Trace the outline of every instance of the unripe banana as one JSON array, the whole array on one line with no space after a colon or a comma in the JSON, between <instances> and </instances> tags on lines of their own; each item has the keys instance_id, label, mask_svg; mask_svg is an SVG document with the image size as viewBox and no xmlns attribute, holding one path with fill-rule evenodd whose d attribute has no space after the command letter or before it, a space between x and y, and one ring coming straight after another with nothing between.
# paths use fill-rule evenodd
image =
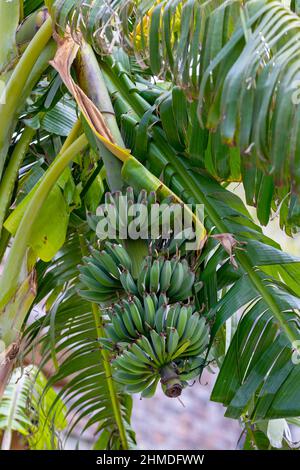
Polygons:
<instances>
[{"instance_id":1,"label":"unripe banana","mask_svg":"<svg viewBox=\"0 0 300 470\"><path fill-rule=\"evenodd\" d=\"M95 260L99 263L102 268L106 270L107 274L108 273L117 279L119 279L120 274L120 270L119 270L117 265L113 258L109 255L109 253L103 250L99 252L97 250L93 248L92 251L92 255Z\"/></svg>"},{"instance_id":2,"label":"unripe banana","mask_svg":"<svg viewBox=\"0 0 300 470\"><path fill-rule=\"evenodd\" d=\"M195 275L186 260L181 258L185 245L185 234L177 240L164 241L163 239L148 241L148 257L141 251L140 261L134 263L134 271L128 251L119 243L104 242L102 252L92 248L91 256L84 258L84 266L80 268L79 278L85 289L79 292L88 300L111 306L105 312L105 323L104 327L107 337L99 340L111 355L114 378L130 393L142 392L145 397L153 396L159 380L166 395L172 397L179 396L189 377L193 377L204 363L193 363L192 358L206 360L203 353L207 347L209 339L209 329L205 321L195 310L192 300ZM116 240L121 240L120 231L128 217L129 209L135 201L146 206L148 216L152 205L156 203L156 194L142 190L136 198L132 188L127 188L125 201L121 196L121 192L109 193L105 196L106 203L113 207L118 217ZM175 253L172 259L167 259L170 253ZM161 224L162 213L156 220ZM174 227L170 227L170 234L174 233ZM168 204L174 199L168 198Z\"/></svg>"},{"instance_id":3,"label":"unripe banana","mask_svg":"<svg viewBox=\"0 0 300 470\"><path fill-rule=\"evenodd\" d=\"M186 260L184 260L180 263L182 264L184 273L183 274L183 279L181 283L180 287L177 292L174 293L173 298L178 301L181 300L185 300L190 297L192 296L192 288L194 284L195 280L195 276L194 272L190 270L189 266Z\"/></svg>"},{"instance_id":4,"label":"unripe banana","mask_svg":"<svg viewBox=\"0 0 300 470\"><path fill-rule=\"evenodd\" d=\"M155 316L156 310L154 302L152 296L149 294L147 294L144 298L145 322L146 321L149 326L153 328L155 323Z\"/></svg>"},{"instance_id":5,"label":"unripe banana","mask_svg":"<svg viewBox=\"0 0 300 470\"><path fill-rule=\"evenodd\" d=\"M122 341L126 340L130 339L130 338L121 318L114 312L113 311L112 318L112 324L117 336L120 338L118 339Z\"/></svg>"},{"instance_id":6,"label":"unripe banana","mask_svg":"<svg viewBox=\"0 0 300 470\"><path fill-rule=\"evenodd\" d=\"M167 312L167 305L163 304L165 305L160 306L158 310L156 311L155 316L155 330L159 333L160 333L164 330L165 324L165 319Z\"/></svg>"},{"instance_id":7,"label":"unripe banana","mask_svg":"<svg viewBox=\"0 0 300 470\"><path fill-rule=\"evenodd\" d=\"M171 360L173 356L174 353L176 352L179 341L179 336L178 331L174 328L169 328L167 338L167 342L168 358Z\"/></svg>"},{"instance_id":8,"label":"unripe banana","mask_svg":"<svg viewBox=\"0 0 300 470\"><path fill-rule=\"evenodd\" d=\"M149 398L153 397L157 388L158 383L160 378L158 375L142 392L141 397L144 398Z\"/></svg>"},{"instance_id":9,"label":"unripe banana","mask_svg":"<svg viewBox=\"0 0 300 470\"><path fill-rule=\"evenodd\" d=\"M100 303L105 303L109 301L111 301L115 298L115 294L109 293L103 293L98 291L88 290L84 290L82 289L77 292L82 296L82 297L91 302Z\"/></svg>"},{"instance_id":10,"label":"unripe banana","mask_svg":"<svg viewBox=\"0 0 300 470\"><path fill-rule=\"evenodd\" d=\"M160 288L161 292L167 292L171 284L172 270L171 263L169 260L165 260L163 266L161 270L160 277Z\"/></svg>"},{"instance_id":11,"label":"unripe banana","mask_svg":"<svg viewBox=\"0 0 300 470\"><path fill-rule=\"evenodd\" d=\"M179 337L179 339L182 337L185 330L188 319L188 311L187 307L183 306L180 310L176 323L176 326Z\"/></svg>"},{"instance_id":12,"label":"unripe banana","mask_svg":"<svg viewBox=\"0 0 300 470\"><path fill-rule=\"evenodd\" d=\"M139 310L135 302L131 300L129 303L131 313L131 317L135 326L138 331L142 334L144 333L143 322L139 312Z\"/></svg>"},{"instance_id":13,"label":"unripe banana","mask_svg":"<svg viewBox=\"0 0 300 470\"><path fill-rule=\"evenodd\" d=\"M150 355L146 353L146 351L137 344L136 343L132 343L130 347L135 356L139 359L138 360L148 365L150 365L152 362L151 357Z\"/></svg>"},{"instance_id":14,"label":"unripe banana","mask_svg":"<svg viewBox=\"0 0 300 470\"><path fill-rule=\"evenodd\" d=\"M138 336L135 325L132 319L131 314L130 307L127 301L124 301L124 306L123 317L122 315L123 322L126 328L128 333L131 338L135 338L138 337Z\"/></svg>"},{"instance_id":15,"label":"unripe banana","mask_svg":"<svg viewBox=\"0 0 300 470\"><path fill-rule=\"evenodd\" d=\"M105 246L111 254L117 263L117 264L126 269L130 271L132 269L132 265L131 260L125 248L120 245L116 244L113 244L109 242L106 242Z\"/></svg>"},{"instance_id":16,"label":"unripe banana","mask_svg":"<svg viewBox=\"0 0 300 470\"><path fill-rule=\"evenodd\" d=\"M183 266L181 262L178 262L175 267L172 274L171 281L171 286L168 291L167 294L169 298L176 295L179 292L184 279L184 270Z\"/></svg>"},{"instance_id":17,"label":"unripe banana","mask_svg":"<svg viewBox=\"0 0 300 470\"><path fill-rule=\"evenodd\" d=\"M138 293L138 290L135 282L131 274L128 270L123 270L121 274L120 275L120 281L125 291L129 293L134 295Z\"/></svg>"},{"instance_id":18,"label":"unripe banana","mask_svg":"<svg viewBox=\"0 0 300 470\"><path fill-rule=\"evenodd\" d=\"M139 346L144 350L155 364L159 366L159 364L160 364L155 352L148 339L144 336L142 336L142 337L138 339L137 344ZM153 331L155 330L150 330Z\"/></svg>"},{"instance_id":19,"label":"unripe banana","mask_svg":"<svg viewBox=\"0 0 300 470\"><path fill-rule=\"evenodd\" d=\"M153 348L158 359L160 364L163 365L165 361L166 357L165 356L165 336L162 334L158 334L155 330L151 330L150 332Z\"/></svg>"},{"instance_id":20,"label":"unripe banana","mask_svg":"<svg viewBox=\"0 0 300 470\"><path fill-rule=\"evenodd\" d=\"M154 261L151 268L150 275L150 292L157 293L159 288L160 270L159 260L154 260Z\"/></svg>"},{"instance_id":21,"label":"unripe banana","mask_svg":"<svg viewBox=\"0 0 300 470\"><path fill-rule=\"evenodd\" d=\"M110 288L114 288L119 286L119 282L108 275L99 267L96 266L92 261L88 262L87 267L89 271L96 281L98 281L100 285Z\"/></svg>"}]
</instances>

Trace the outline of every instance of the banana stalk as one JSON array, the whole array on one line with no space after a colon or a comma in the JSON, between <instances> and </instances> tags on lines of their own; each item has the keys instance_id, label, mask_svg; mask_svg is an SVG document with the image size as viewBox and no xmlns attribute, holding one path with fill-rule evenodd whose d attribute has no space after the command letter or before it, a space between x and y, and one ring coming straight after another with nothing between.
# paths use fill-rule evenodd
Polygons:
<instances>
[{"instance_id":1,"label":"banana stalk","mask_svg":"<svg viewBox=\"0 0 300 470\"><path fill-rule=\"evenodd\" d=\"M175 398L181 395L182 389L182 384L180 379L178 375L172 366L169 365L164 367L161 371L161 381L163 390L166 395L167 396L171 398Z\"/></svg>"},{"instance_id":2,"label":"banana stalk","mask_svg":"<svg viewBox=\"0 0 300 470\"><path fill-rule=\"evenodd\" d=\"M18 170L23 159L27 151L33 137L36 131L33 129L28 127L24 129L23 133L14 150L7 167L2 180L0 184L0 199L1 203L0 208L0 237L4 220L10 201L12 195L15 182L18 174Z\"/></svg>"},{"instance_id":3,"label":"banana stalk","mask_svg":"<svg viewBox=\"0 0 300 470\"><path fill-rule=\"evenodd\" d=\"M13 72L5 87L5 95L3 95L2 103L0 103L0 120L1 124L0 131L0 178L1 178L10 141L10 137L13 131L16 112L20 104L20 99L23 95L27 80L35 64L52 36L52 22L49 17L36 34L28 46Z\"/></svg>"},{"instance_id":4,"label":"banana stalk","mask_svg":"<svg viewBox=\"0 0 300 470\"><path fill-rule=\"evenodd\" d=\"M92 48L87 43L82 42L75 64L79 85L100 111L102 114L114 140L121 148L125 146L115 119L114 110L108 93L96 58ZM97 144L106 169L107 179L109 186L112 191L120 190L122 188L121 173L122 164L104 145L101 141L97 140Z\"/></svg>"}]
</instances>

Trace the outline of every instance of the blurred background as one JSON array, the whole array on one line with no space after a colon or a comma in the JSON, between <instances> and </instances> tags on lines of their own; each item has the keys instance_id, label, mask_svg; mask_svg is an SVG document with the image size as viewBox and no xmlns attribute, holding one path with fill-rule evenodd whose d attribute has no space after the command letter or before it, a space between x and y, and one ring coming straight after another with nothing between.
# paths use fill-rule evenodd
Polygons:
<instances>
[{"instance_id":1,"label":"blurred background","mask_svg":"<svg viewBox=\"0 0 300 470\"><path fill-rule=\"evenodd\" d=\"M135 400L132 423L137 435L138 449L193 450L208 449L215 450L226 449L235 450L241 433L241 429L238 422L224 417L225 408L217 403L209 402L210 394L215 376L209 373L204 373L200 384L197 380L193 386L184 390L181 402L177 399L169 399L158 390L156 396L151 399Z\"/></svg>"}]
</instances>

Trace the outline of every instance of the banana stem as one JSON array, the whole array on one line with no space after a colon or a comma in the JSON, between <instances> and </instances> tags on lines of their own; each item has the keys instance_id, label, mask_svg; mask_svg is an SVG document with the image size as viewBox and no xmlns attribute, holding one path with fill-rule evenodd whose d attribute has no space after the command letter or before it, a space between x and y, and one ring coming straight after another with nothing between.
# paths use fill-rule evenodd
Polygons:
<instances>
[{"instance_id":1,"label":"banana stem","mask_svg":"<svg viewBox=\"0 0 300 470\"><path fill-rule=\"evenodd\" d=\"M100 68L92 48L88 44L83 42L75 62L79 85L101 112L112 135L116 144L124 148L125 146L115 118L114 111ZM122 186L121 174L122 162L117 159L98 139L97 144L105 166L107 175L107 179L109 186L112 191L120 190Z\"/></svg>"},{"instance_id":2,"label":"banana stem","mask_svg":"<svg viewBox=\"0 0 300 470\"><path fill-rule=\"evenodd\" d=\"M112 369L110 364L109 353L103 348L99 348L103 359L103 365L105 372L106 379L112 405L117 427L119 431L120 437L122 444L123 450L127 450L129 448L124 424L121 411L121 406L118 398L116 388L112 376ZM103 327L101 313L100 309L97 304L91 303L92 312L94 318L97 335L98 338L105 337L105 331ZM79 234L79 238L81 250L83 256L88 256L89 254L83 234Z\"/></svg>"},{"instance_id":3,"label":"banana stem","mask_svg":"<svg viewBox=\"0 0 300 470\"><path fill-rule=\"evenodd\" d=\"M27 80L34 65L46 46L52 35L52 21L49 17L36 34L28 46L13 72L5 88L5 100L0 106L0 120L1 124L0 131L0 178L2 174L5 161L8 146L7 141L15 118L15 114Z\"/></svg>"},{"instance_id":4,"label":"banana stem","mask_svg":"<svg viewBox=\"0 0 300 470\"><path fill-rule=\"evenodd\" d=\"M162 388L165 395L169 397L170 398L175 398L181 395L183 387L180 379L178 375L174 369L171 365L166 365L160 370Z\"/></svg>"},{"instance_id":5,"label":"banana stem","mask_svg":"<svg viewBox=\"0 0 300 470\"><path fill-rule=\"evenodd\" d=\"M49 193L60 176L69 163L86 147L88 143L85 135L82 135L75 140L81 124L78 120L71 133L65 142L60 152L43 177L34 195L30 201L20 223L15 237L2 275L0 279L0 308L4 306L5 304L15 292L18 282L20 271L23 264L30 240L33 226L39 215L45 201Z\"/></svg>"},{"instance_id":6,"label":"banana stem","mask_svg":"<svg viewBox=\"0 0 300 470\"><path fill-rule=\"evenodd\" d=\"M17 177L18 171L21 163L27 151L31 141L36 132L33 128L26 127L12 154L8 165L5 172L2 180L0 184L0 203L1 201L0 210L0 237L1 235L4 219L6 215L7 209L11 199L15 182Z\"/></svg>"}]
</instances>

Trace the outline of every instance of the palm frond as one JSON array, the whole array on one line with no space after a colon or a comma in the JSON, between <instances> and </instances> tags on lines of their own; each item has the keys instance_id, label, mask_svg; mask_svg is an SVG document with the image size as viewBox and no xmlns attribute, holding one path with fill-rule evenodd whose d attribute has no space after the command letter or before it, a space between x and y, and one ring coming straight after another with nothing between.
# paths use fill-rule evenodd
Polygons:
<instances>
[{"instance_id":1,"label":"palm frond","mask_svg":"<svg viewBox=\"0 0 300 470\"><path fill-rule=\"evenodd\" d=\"M49 450L59 448L60 442L59 434L65 429L67 423L65 418L66 410L64 404L57 396L56 392L50 387L44 392L47 382L45 376L40 372L36 366L31 365L24 368L19 368L15 369L5 391L4 395L1 400L0 409L0 429L4 431L1 446L2 450L9 450L13 432L17 432L23 435L30 448L34 450ZM54 401L56 404L55 410L52 409Z\"/></svg>"}]
</instances>

